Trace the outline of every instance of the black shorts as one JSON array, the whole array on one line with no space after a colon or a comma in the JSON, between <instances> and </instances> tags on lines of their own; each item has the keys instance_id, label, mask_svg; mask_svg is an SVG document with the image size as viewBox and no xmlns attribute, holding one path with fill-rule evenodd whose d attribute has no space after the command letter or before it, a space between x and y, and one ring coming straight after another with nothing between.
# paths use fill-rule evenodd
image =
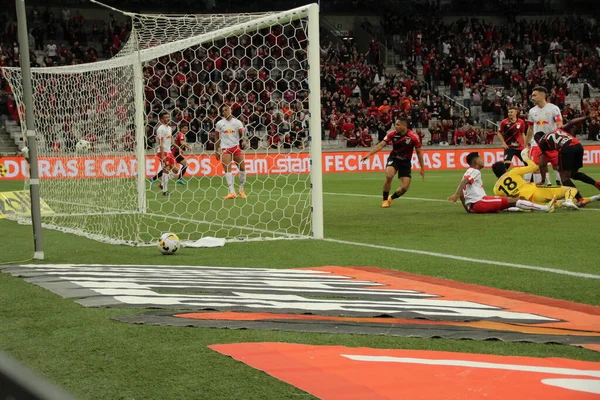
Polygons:
<instances>
[{"instance_id":1,"label":"black shorts","mask_svg":"<svg viewBox=\"0 0 600 400\"><path fill-rule=\"evenodd\" d=\"M584 149L581 143L575 145L567 146L562 148L559 152L559 167L561 171L570 171L575 174L579 169L583 167L583 163Z\"/></svg>"},{"instance_id":2,"label":"black shorts","mask_svg":"<svg viewBox=\"0 0 600 400\"><path fill-rule=\"evenodd\" d=\"M518 157L524 164L524 161L521 155L522 148L521 150L513 148L508 147L510 148L504 149L504 162L507 163L512 161L515 156Z\"/></svg>"},{"instance_id":3,"label":"black shorts","mask_svg":"<svg viewBox=\"0 0 600 400\"><path fill-rule=\"evenodd\" d=\"M180 153L175 153L174 156L177 163L181 164L185 159L185 157Z\"/></svg>"},{"instance_id":4,"label":"black shorts","mask_svg":"<svg viewBox=\"0 0 600 400\"><path fill-rule=\"evenodd\" d=\"M398 178L405 177L411 178L411 160L404 160L396 158L388 157L386 164L386 167L391 166L395 169L398 174Z\"/></svg>"}]
</instances>

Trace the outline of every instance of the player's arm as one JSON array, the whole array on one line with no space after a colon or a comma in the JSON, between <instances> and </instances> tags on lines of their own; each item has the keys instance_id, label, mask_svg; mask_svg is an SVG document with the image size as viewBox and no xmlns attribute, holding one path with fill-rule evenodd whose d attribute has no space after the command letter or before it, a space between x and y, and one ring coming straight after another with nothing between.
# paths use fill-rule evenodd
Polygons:
<instances>
[{"instance_id":1,"label":"player's arm","mask_svg":"<svg viewBox=\"0 0 600 400\"><path fill-rule=\"evenodd\" d=\"M531 141L533 137L533 125L529 123L527 124L530 126L528 126L526 135L525 140L525 146L527 149L530 145Z\"/></svg>"},{"instance_id":2,"label":"player's arm","mask_svg":"<svg viewBox=\"0 0 600 400\"><path fill-rule=\"evenodd\" d=\"M470 213L470 211L465 202L465 199L464 194L461 193L460 198L461 203L463 206L463 207L467 213Z\"/></svg>"},{"instance_id":3,"label":"player's arm","mask_svg":"<svg viewBox=\"0 0 600 400\"><path fill-rule=\"evenodd\" d=\"M530 173L537 171L539 167L534 161L529 158L528 151L529 150L525 149L521 153L521 157L526 165L524 167L520 167L514 168L509 171L511 175L512 174L521 176ZM540 156L540 164L543 160Z\"/></svg>"},{"instance_id":4,"label":"player's arm","mask_svg":"<svg viewBox=\"0 0 600 400\"><path fill-rule=\"evenodd\" d=\"M499 138L500 142L505 149L509 147L508 146L504 139L504 138L501 132L503 128L503 125L501 125L499 130L496 133L497 137Z\"/></svg>"},{"instance_id":5,"label":"player's arm","mask_svg":"<svg viewBox=\"0 0 600 400\"><path fill-rule=\"evenodd\" d=\"M569 132L570 129L577 124L585 121L588 117L589 116L583 116L585 117L581 117L573 119L563 126L562 129Z\"/></svg>"},{"instance_id":6,"label":"player's arm","mask_svg":"<svg viewBox=\"0 0 600 400\"><path fill-rule=\"evenodd\" d=\"M387 145L387 142L384 140L378 144L366 155L360 160L363 161L364 161L368 159L369 157L378 152L382 149Z\"/></svg>"},{"instance_id":7,"label":"player's arm","mask_svg":"<svg viewBox=\"0 0 600 400\"><path fill-rule=\"evenodd\" d=\"M469 179L465 178L463 178L457 188L454 194L449 197L448 196L448 200L452 202L456 202L457 198L458 200L462 194L465 187L470 183Z\"/></svg>"},{"instance_id":8,"label":"player's arm","mask_svg":"<svg viewBox=\"0 0 600 400\"><path fill-rule=\"evenodd\" d=\"M548 168L545 154L543 151L540 157L539 161L540 163L539 168L539 172L541 176L541 183L545 182L546 177L546 173L548 173Z\"/></svg>"},{"instance_id":9,"label":"player's arm","mask_svg":"<svg viewBox=\"0 0 600 400\"><path fill-rule=\"evenodd\" d=\"M215 156L218 161L220 158L220 133L219 131L215 129L215 138L216 136L215 145Z\"/></svg>"},{"instance_id":10,"label":"player's arm","mask_svg":"<svg viewBox=\"0 0 600 400\"><path fill-rule=\"evenodd\" d=\"M164 147L164 136L161 134L158 135L159 143L159 152L160 156L159 157L162 163L163 162L164 162L166 155L166 153Z\"/></svg>"},{"instance_id":11,"label":"player's arm","mask_svg":"<svg viewBox=\"0 0 600 400\"><path fill-rule=\"evenodd\" d=\"M244 126L240 122L240 127L238 131L239 132L240 140L240 146L242 150L246 148L246 130Z\"/></svg>"},{"instance_id":12,"label":"player's arm","mask_svg":"<svg viewBox=\"0 0 600 400\"><path fill-rule=\"evenodd\" d=\"M416 150L417 155L420 167L420 175L424 181L425 173L425 168L422 151L420 147L419 146Z\"/></svg>"}]
</instances>

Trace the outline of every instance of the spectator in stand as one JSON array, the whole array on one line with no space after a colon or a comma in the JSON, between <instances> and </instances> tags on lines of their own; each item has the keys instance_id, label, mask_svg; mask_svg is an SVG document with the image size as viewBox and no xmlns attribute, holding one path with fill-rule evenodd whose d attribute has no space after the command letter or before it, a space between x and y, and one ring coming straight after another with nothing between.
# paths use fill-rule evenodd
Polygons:
<instances>
[{"instance_id":1,"label":"spectator in stand","mask_svg":"<svg viewBox=\"0 0 600 400\"><path fill-rule=\"evenodd\" d=\"M584 79L580 91L580 98L583 100L591 98L591 93L594 88L588 83L587 79Z\"/></svg>"},{"instance_id":2,"label":"spectator in stand","mask_svg":"<svg viewBox=\"0 0 600 400\"><path fill-rule=\"evenodd\" d=\"M485 144L493 145L494 143L494 139L496 135L496 130L495 130L492 128L488 128L488 129L485 134Z\"/></svg>"}]
</instances>

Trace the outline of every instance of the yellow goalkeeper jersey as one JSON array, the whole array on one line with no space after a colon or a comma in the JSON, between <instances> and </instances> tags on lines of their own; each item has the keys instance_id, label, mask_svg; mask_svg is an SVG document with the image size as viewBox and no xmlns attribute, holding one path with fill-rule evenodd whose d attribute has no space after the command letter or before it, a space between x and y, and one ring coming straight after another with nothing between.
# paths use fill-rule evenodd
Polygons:
<instances>
[{"instance_id":1,"label":"yellow goalkeeper jersey","mask_svg":"<svg viewBox=\"0 0 600 400\"><path fill-rule=\"evenodd\" d=\"M525 174L534 172L538 169L538 165L528 159L526 159L527 165L523 167L514 168L508 171L499 178L495 184L493 191L495 195L509 197L526 200L531 200L537 187L534 183L526 183L522 177Z\"/></svg>"}]
</instances>

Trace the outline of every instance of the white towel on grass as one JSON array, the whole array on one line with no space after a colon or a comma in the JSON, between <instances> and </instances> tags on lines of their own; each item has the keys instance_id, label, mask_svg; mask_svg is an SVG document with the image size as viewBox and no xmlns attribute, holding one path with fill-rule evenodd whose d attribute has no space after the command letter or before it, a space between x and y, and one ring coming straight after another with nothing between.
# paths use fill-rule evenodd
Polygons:
<instances>
[{"instance_id":1,"label":"white towel on grass","mask_svg":"<svg viewBox=\"0 0 600 400\"><path fill-rule=\"evenodd\" d=\"M186 241L182 243L184 247L196 248L219 247L223 247L227 241L225 239L212 237L204 237L200 239L195 241Z\"/></svg>"}]
</instances>

